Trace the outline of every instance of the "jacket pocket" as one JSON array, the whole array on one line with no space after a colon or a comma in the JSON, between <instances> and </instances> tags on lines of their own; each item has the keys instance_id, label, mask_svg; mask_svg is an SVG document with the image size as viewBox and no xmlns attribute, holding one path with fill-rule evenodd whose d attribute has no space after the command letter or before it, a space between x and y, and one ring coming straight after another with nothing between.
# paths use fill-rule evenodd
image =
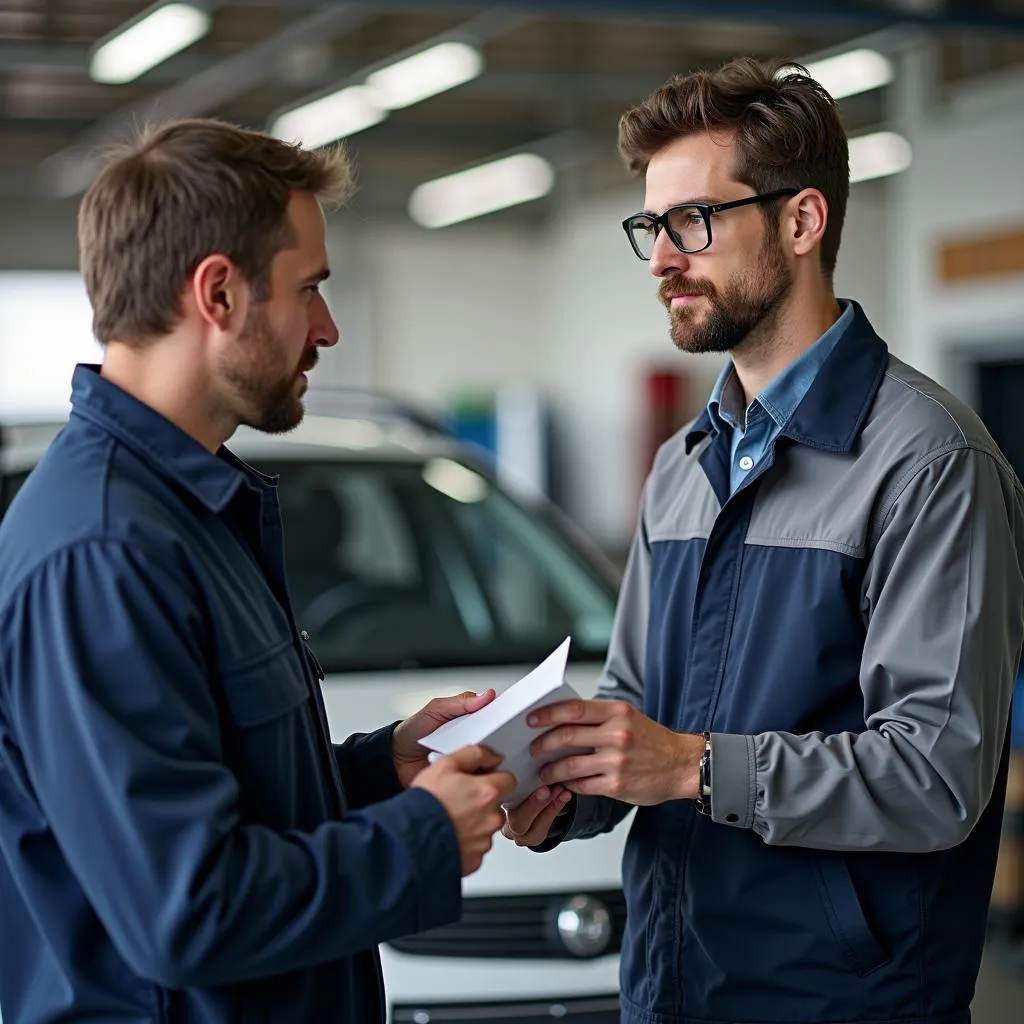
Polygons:
<instances>
[{"instance_id":1,"label":"jacket pocket","mask_svg":"<svg viewBox=\"0 0 1024 1024\"><path fill-rule=\"evenodd\" d=\"M225 671L222 677L223 690L230 715L238 727L244 729L262 725L283 716L309 700L310 692L303 673L301 661L289 638L255 658L241 666Z\"/></svg>"},{"instance_id":2,"label":"jacket pocket","mask_svg":"<svg viewBox=\"0 0 1024 1024\"><path fill-rule=\"evenodd\" d=\"M844 858L839 854L820 852L812 856L815 878L830 927L841 949L858 974L864 976L889 962L890 957L872 933L866 919Z\"/></svg>"}]
</instances>

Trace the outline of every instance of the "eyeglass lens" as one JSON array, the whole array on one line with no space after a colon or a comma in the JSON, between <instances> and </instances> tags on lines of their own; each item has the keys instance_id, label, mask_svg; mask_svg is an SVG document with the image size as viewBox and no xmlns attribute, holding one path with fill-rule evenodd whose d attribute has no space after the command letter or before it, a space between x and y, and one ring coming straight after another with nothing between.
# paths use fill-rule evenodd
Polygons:
<instances>
[{"instance_id":1,"label":"eyeglass lens","mask_svg":"<svg viewBox=\"0 0 1024 1024\"><path fill-rule=\"evenodd\" d=\"M681 243L684 251L693 252L706 248L708 244L708 231L707 224L700 210L694 207L680 207L668 211L667 217L676 241ZM630 223L630 235L637 250L645 259L652 255L659 227L646 217L636 217Z\"/></svg>"}]
</instances>

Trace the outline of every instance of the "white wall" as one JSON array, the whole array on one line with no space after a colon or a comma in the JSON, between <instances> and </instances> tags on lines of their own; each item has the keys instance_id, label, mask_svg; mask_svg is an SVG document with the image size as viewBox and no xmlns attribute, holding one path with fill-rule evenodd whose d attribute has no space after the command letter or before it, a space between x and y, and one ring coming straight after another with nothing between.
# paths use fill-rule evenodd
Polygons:
<instances>
[{"instance_id":1,"label":"white wall","mask_svg":"<svg viewBox=\"0 0 1024 1024\"><path fill-rule=\"evenodd\" d=\"M936 278L938 244L1007 226L1024 226L1024 74L1004 76L958 89L949 102L938 102L932 54L926 47L907 53L894 104L894 118L911 141L915 159L909 171L893 179L892 269L893 282L890 318L902 345L898 353L967 399L973 400L970 362L998 353L1024 358L1024 282L1019 275L982 283L945 286Z\"/></svg>"}]
</instances>

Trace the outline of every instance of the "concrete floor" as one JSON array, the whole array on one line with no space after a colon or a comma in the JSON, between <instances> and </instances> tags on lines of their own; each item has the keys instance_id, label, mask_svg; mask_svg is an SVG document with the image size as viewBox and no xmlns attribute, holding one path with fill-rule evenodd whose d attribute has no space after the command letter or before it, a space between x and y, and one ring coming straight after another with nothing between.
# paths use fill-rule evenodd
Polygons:
<instances>
[{"instance_id":1,"label":"concrete floor","mask_svg":"<svg viewBox=\"0 0 1024 1024\"><path fill-rule=\"evenodd\" d=\"M993 941L986 950L972 1009L973 1024L1024 1024L1024 943L1013 950L1001 942Z\"/></svg>"}]
</instances>

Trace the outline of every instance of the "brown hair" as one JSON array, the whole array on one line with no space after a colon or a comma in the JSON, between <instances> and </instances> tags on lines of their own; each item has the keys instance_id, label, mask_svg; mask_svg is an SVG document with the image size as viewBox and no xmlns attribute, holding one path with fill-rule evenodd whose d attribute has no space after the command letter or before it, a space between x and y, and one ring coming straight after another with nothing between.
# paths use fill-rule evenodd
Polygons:
<instances>
[{"instance_id":1,"label":"brown hair","mask_svg":"<svg viewBox=\"0 0 1024 1024\"><path fill-rule=\"evenodd\" d=\"M638 175L645 172L652 156L671 140L704 131L734 132L736 161L734 176L759 194L790 186L819 189L828 203L828 220L820 248L823 271L829 279L834 272L849 191L848 143L835 100L798 64L780 59L766 64L746 57L733 60L714 71L677 76L621 117L619 124L619 150L628 168Z\"/></svg>"},{"instance_id":2,"label":"brown hair","mask_svg":"<svg viewBox=\"0 0 1024 1024\"><path fill-rule=\"evenodd\" d=\"M311 151L216 119L180 119L143 130L137 139L111 150L106 164L84 196L77 216L81 269L94 312L93 330L102 343L115 339L135 344L168 333L180 318L180 296L189 276L203 259L216 252L228 256L251 285L258 301L267 297L270 266L275 254L292 243L286 210L292 191L307 191L328 202L342 202L352 194L353 181L349 160L341 147Z\"/></svg>"}]
</instances>

